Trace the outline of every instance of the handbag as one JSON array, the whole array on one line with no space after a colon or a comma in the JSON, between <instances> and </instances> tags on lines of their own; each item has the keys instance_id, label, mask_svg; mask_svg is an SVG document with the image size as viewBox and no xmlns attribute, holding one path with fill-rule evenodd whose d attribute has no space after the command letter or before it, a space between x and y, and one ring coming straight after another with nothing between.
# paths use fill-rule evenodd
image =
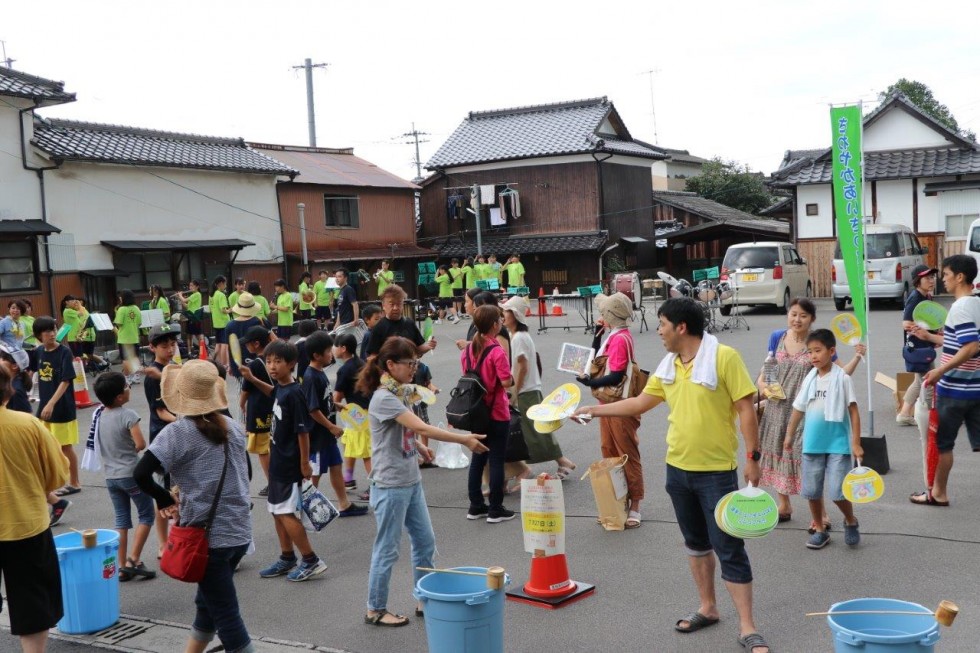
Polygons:
<instances>
[{"instance_id":1,"label":"handbag","mask_svg":"<svg viewBox=\"0 0 980 653\"><path fill-rule=\"evenodd\" d=\"M529 460L530 454L524 436L521 424L521 414L511 406L510 411L509 431L505 453L505 462L515 462Z\"/></svg>"},{"instance_id":2,"label":"handbag","mask_svg":"<svg viewBox=\"0 0 980 653\"><path fill-rule=\"evenodd\" d=\"M310 480L304 480L301 486L300 503L299 507L301 523L308 532L319 532L340 515L338 509L318 489Z\"/></svg>"},{"instance_id":3,"label":"handbag","mask_svg":"<svg viewBox=\"0 0 980 653\"><path fill-rule=\"evenodd\" d=\"M166 545L160 563L161 570L174 579L190 583L197 583L204 579L209 557L209 533L215 517L218 503L225 481L228 465L228 444L226 441L224 447L225 460L218 486L206 521L203 527L198 525L174 526L170 528Z\"/></svg>"},{"instance_id":4,"label":"handbag","mask_svg":"<svg viewBox=\"0 0 980 653\"><path fill-rule=\"evenodd\" d=\"M936 358L936 350L932 347L924 347L916 348L912 346L907 335L905 343L902 349L902 356L906 363L906 368L907 372L922 373L928 372Z\"/></svg>"},{"instance_id":5,"label":"handbag","mask_svg":"<svg viewBox=\"0 0 980 653\"><path fill-rule=\"evenodd\" d=\"M591 388L593 397L604 403L610 403L618 401L624 398L624 391L627 398L638 396L646 385L649 377L649 372L640 368L634 359L631 344L627 340L627 345L630 363L627 367L626 373L619 383L613 386L604 386ZM608 355L594 357L590 365L589 378L599 378L606 375L606 369L608 361Z\"/></svg>"}]
</instances>

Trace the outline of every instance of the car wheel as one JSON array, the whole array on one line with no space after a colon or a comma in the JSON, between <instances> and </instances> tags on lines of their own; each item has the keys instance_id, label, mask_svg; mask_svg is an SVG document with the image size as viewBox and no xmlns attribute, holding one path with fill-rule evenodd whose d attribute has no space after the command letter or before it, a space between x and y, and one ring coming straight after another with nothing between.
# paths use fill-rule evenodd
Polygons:
<instances>
[{"instance_id":1,"label":"car wheel","mask_svg":"<svg viewBox=\"0 0 980 653\"><path fill-rule=\"evenodd\" d=\"M724 305L720 307L720 312L722 316L730 316L732 311L732 306L733 305L729 304L728 305Z\"/></svg>"},{"instance_id":2,"label":"car wheel","mask_svg":"<svg viewBox=\"0 0 980 653\"><path fill-rule=\"evenodd\" d=\"M901 307L904 307L906 303L910 293L909 288L907 283L903 287L903 292L899 300Z\"/></svg>"},{"instance_id":3,"label":"car wheel","mask_svg":"<svg viewBox=\"0 0 980 653\"><path fill-rule=\"evenodd\" d=\"M847 300L844 298L839 299L835 297L834 300L835 310L842 311L846 309Z\"/></svg>"},{"instance_id":4,"label":"car wheel","mask_svg":"<svg viewBox=\"0 0 980 653\"><path fill-rule=\"evenodd\" d=\"M806 298L812 298L813 295L812 286L808 281L806 288L805 294Z\"/></svg>"},{"instance_id":5,"label":"car wheel","mask_svg":"<svg viewBox=\"0 0 980 653\"><path fill-rule=\"evenodd\" d=\"M788 313L790 306L791 299L790 290L787 288L784 293L782 304L782 309L784 313Z\"/></svg>"}]
</instances>

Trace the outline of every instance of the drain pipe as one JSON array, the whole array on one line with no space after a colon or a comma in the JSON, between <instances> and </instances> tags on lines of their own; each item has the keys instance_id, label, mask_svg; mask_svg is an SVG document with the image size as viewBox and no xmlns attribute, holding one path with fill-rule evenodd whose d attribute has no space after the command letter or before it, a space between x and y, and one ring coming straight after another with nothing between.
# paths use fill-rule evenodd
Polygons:
<instances>
[{"instance_id":1,"label":"drain pipe","mask_svg":"<svg viewBox=\"0 0 980 653\"><path fill-rule=\"evenodd\" d=\"M36 172L38 177L41 207L41 221L48 224L46 205L46 199L44 175L44 171L60 168L60 163L53 166L31 167L27 161L27 148L24 121L25 113L32 112L41 105L36 97L32 106L19 110L19 117L20 142L22 159L22 165L25 170ZM51 263L48 235L41 236L45 255L46 271L46 276L48 280L48 297L52 315L56 315L56 306L53 288L53 273ZM33 112L30 117L33 121Z\"/></svg>"},{"instance_id":2,"label":"drain pipe","mask_svg":"<svg viewBox=\"0 0 980 653\"><path fill-rule=\"evenodd\" d=\"M619 247L620 243L618 240L614 243L603 250L599 257L598 262L598 279L601 285L603 277L603 266L602 264L603 258L606 254L614 249Z\"/></svg>"}]
</instances>

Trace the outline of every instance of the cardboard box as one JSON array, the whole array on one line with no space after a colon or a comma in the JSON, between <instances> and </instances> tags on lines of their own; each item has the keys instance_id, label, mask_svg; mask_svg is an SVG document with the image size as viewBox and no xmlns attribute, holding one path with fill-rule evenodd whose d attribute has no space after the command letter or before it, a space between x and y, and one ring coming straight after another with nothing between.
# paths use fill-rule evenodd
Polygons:
<instances>
[{"instance_id":1,"label":"cardboard box","mask_svg":"<svg viewBox=\"0 0 980 653\"><path fill-rule=\"evenodd\" d=\"M903 403L905 393L910 385L915 381L915 373L905 372L901 372L897 373L895 378L889 377L881 372L877 372L874 381L880 384L892 391L896 405L896 414L900 410Z\"/></svg>"}]
</instances>

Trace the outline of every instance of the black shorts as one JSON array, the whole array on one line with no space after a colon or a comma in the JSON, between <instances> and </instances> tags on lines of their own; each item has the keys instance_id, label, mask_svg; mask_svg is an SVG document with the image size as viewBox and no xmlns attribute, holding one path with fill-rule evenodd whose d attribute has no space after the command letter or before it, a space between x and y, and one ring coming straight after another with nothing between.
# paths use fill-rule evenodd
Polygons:
<instances>
[{"instance_id":1,"label":"black shorts","mask_svg":"<svg viewBox=\"0 0 980 653\"><path fill-rule=\"evenodd\" d=\"M464 297L466 290L463 288L453 288L453 295L454 299L461 299Z\"/></svg>"},{"instance_id":2,"label":"black shorts","mask_svg":"<svg viewBox=\"0 0 980 653\"><path fill-rule=\"evenodd\" d=\"M305 320L313 318L313 308L310 309L303 309L299 310L299 316L301 320Z\"/></svg>"},{"instance_id":3,"label":"black shorts","mask_svg":"<svg viewBox=\"0 0 980 653\"><path fill-rule=\"evenodd\" d=\"M95 341L82 341L82 353L85 355L90 356L94 355L95 349Z\"/></svg>"},{"instance_id":4,"label":"black shorts","mask_svg":"<svg viewBox=\"0 0 980 653\"><path fill-rule=\"evenodd\" d=\"M285 325L283 326L276 326L275 329L276 336L280 339L288 341L292 334L293 325Z\"/></svg>"},{"instance_id":5,"label":"black shorts","mask_svg":"<svg viewBox=\"0 0 980 653\"><path fill-rule=\"evenodd\" d=\"M202 335L202 326L200 321L193 321L189 320L187 323L187 331L188 335Z\"/></svg>"},{"instance_id":6,"label":"black shorts","mask_svg":"<svg viewBox=\"0 0 980 653\"><path fill-rule=\"evenodd\" d=\"M224 327L220 328L214 328L215 340L216 344L228 344L228 340L226 332Z\"/></svg>"},{"instance_id":7,"label":"black shorts","mask_svg":"<svg viewBox=\"0 0 980 653\"><path fill-rule=\"evenodd\" d=\"M453 298L447 298L443 297L438 299L437 304L437 308L445 309L452 308L454 304Z\"/></svg>"},{"instance_id":8,"label":"black shorts","mask_svg":"<svg viewBox=\"0 0 980 653\"><path fill-rule=\"evenodd\" d=\"M316 314L316 318L319 320L331 320L331 312L329 306L317 306L315 310Z\"/></svg>"},{"instance_id":9,"label":"black shorts","mask_svg":"<svg viewBox=\"0 0 980 653\"><path fill-rule=\"evenodd\" d=\"M70 341L68 344L73 356L77 358L82 356L84 352L83 349L83 343L80 341Z\"/></svg>"},{"instance_id":10,"label":"black shorts","mask_svg":"<svg viewBox=\"0 0 980 653\"><path fill-rule=\"evenodd\" d=\"M63 616L60 568L51 530L47 529L38 535L18 541L0 541L0 574L5 582L11 633L16 636L29 635L53 628Z\"/></svg>"}]
</instances>

